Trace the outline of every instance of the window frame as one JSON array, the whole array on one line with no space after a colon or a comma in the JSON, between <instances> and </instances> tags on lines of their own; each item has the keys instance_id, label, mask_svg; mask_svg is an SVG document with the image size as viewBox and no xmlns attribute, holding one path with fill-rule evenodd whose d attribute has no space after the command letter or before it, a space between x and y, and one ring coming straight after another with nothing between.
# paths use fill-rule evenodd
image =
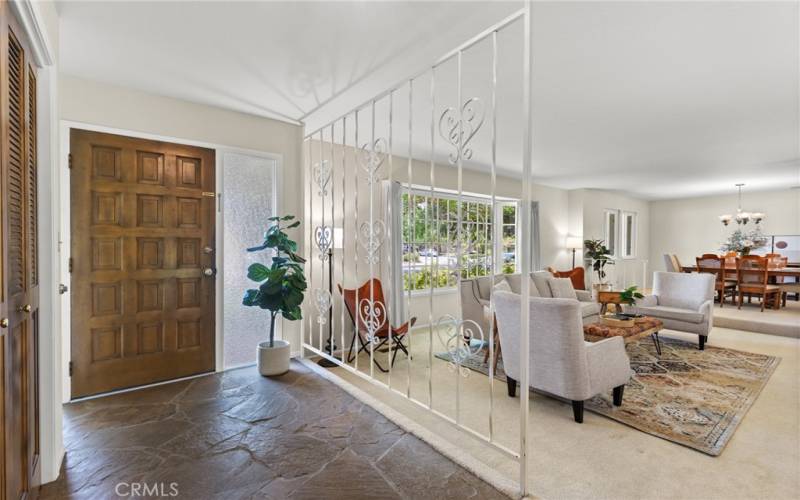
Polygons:
<instances>
[{"instance_id":1,"label":"window frame","mask_svg":"<svg viewBox=\"0 0 800 500\"><path fill-rule=\"evenodd\" d=\"M635 259L638 251L637 245L638 233L638 213L631 211L621 211L621 224L619 224L620 235L619 242L621 244L620 251L621 249L620 257L623 259ZM628 232L627 224L628 219L632 219L630 235ZM627 253L627 245L629 236L630 238L630 245L631 251Z\"/></svg>"},{"instance_id":2,"label":"window frame","mask_svg":"<svg viewBox=\"0 0 800 500\"><path fill-rule=\"evenodd\" d=\"M619 255L619 244L620 226L619 222L620 218L620 210L616 209L604 209L604 241L606 246L609 250L609 255L616 259ZM615 221L613 231L610 227L610 220L613 215Z\"/></svg>"},{"instance_id":3,"label":"window frame","mask_svg":"<svg viewBox=\"0 0 800 500\"><path fill-rule=\"evenodd\" d=\"M502 228L512 224L494 223L502 220L503 208L509 206L515 206L514 227L514 235L515 239L514 256L515 270L518 260L519 224L519 200L511 198L495 196L491 222L478 220L474 222L464 220L463 214L461 224L490 224L492 233L491 252L484 252L483 257L492 259L493 263L495 254L499 256L495 264L494 274L501 274L503 265L502 250ZM403 218L405 223L409 206L409 197L422 197L426 199L433 198L432 206L437 206L440 200L445 200L459 202L459 196L458 192L447 189L414 185L410 189L404 185L401 199ZM491 209L492 205L492 196L473 193L461 193L460 200L463 204L475 203L482 204ZM404 249L406 245L428 248L444 242L448 245L455 239L455 235L448 231L446 239L437 241L414 241L408 242L402 239L400 245ZM457 291L457 284L458 276L455 283L447 286L433 286L433 294L453 292ZM431 288L429 284L424 288L410 290L411 296L416 295L430 293ZM438 224L441 229L442 220L438 214L427 223ZM436 264L426 264L423 269L434 269L436 273L440 267L437 260ZM469 265L462 260L460 269L469 269ZM409 293L409 289L403 280L403 293ZM402 266L404 277L407 269L407 263L403 261ZM448 225L455 222L448 219L444 223ZM400 234L405 238L405 230ZM441 232L437 231L437 235L441 236ZM462 206L462 212L467 207Z\"/></svg>"}]
</instances>

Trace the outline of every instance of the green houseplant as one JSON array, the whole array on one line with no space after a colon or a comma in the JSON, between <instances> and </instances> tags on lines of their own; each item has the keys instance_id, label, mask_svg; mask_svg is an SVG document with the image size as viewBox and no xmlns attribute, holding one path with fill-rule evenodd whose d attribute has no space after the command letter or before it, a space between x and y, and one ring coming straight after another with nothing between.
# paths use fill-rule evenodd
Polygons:
<instances>
[{"instance_id":1,"label":"green houseplant","mask_svg":"<svg viewBox=\"0 0 800 500\"><path fill-rule=\"evenodd\" d=\"M273 251L272 262L270 266L260 263L253 263L248 268L248 278L258 284L258 288L246 290L242 303L249 307L258 307L270 312L269 342L258 343L258 363L260 373L265 376L278 375L289 370L290 345L287 341L274 339L277 315L291 321L302 319L301 306L307 286L303 266L306 260L297 254L297 243L289 238L283 229L293 229L300 225L299 221L292 222L283 228L281 223L287 223L295 218L292 214L281 217L273 217L267 218L272 224L265 234L262 245L246 249L248 252Z\"/></svg>"},{"instance_id":2,"label":"green houseplant","mask_svg":"<svg viewBox=\"0 0 800 500\"><path fill-rule=\"evenodd\" d=\"M591 259L593 271L597 273L600 286L597 288L606 288L605 279L606 275L605 266L614 263L610 254L610 250L606 247L603 239L588 239L584 241L585 252L585 256Z\"/></svg>"}]
</instances>

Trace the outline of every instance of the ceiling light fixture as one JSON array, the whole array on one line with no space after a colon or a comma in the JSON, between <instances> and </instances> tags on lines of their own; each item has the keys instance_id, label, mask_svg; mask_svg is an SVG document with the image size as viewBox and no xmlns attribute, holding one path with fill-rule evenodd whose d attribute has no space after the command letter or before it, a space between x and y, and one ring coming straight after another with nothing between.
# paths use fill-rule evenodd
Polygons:
<instances>
[{"instance_id":1,"label":"ceiling light fixture","mask_svg":"<svg viewBox=\"0 0 800 500\"><path fill-rule=\"evenodd\" d=\"M726 226L733 220L736 220L737 224L746 225L751 219L755 224L759 224L766 216L763 212L748 212L742 210L742 188L745 184L741 183L737 183L736 186L738 189L738 205L737 212L735 216L728 214L718 216L719 220Z\"/></svg>"}]
</instances>

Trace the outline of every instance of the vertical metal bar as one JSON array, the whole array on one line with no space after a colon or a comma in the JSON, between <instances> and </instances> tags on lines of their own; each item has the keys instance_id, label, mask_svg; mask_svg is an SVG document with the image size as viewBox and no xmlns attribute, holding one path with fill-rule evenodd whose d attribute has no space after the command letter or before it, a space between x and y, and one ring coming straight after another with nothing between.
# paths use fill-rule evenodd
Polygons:
<instances>
[{"instance_id":1,"label":"vertical metal bar","mask_svg":"<svg viewBox=\"0 0 800 500\"><path fill-rule=\"evenodd\" d=\"M342 245L340 263L342 290L344 287L345 267L344 269L345 261L346 246L344 240L346 217L346 207L345 203L346 197L346 191L347 165L346 161L347 153L347 143L346 132L347 116L342 117L342 173L341 188L342 192L341 211L342 224L341 222L342 240ZM340 313L341 325L340 334L341 336L340 347L342 362L344 365L346 353L344 336L345 326L345 306L343 293L340 293L341 298Z\"/></svg>"},{"instance_id":2,"label":"vertical metal bar","mask_svg":"<svg viewBox=\"0 0 800 500\"><path fill-rule=\"evenodd\" d=\"M413 255L413 244L415 237L415 211L414 196L412 192L413 162L413 98L413 78L409 82L409 88L408 105L409 109L408 136L407 188L408 206L408 212L410 220L409 227L409 237ZM411 374L412 331L410 326L406 334L408 351L406 363L407 369L406 397L411 398L411 383L410 385ZM407 277L408 289L407 315L406 319L410 318L411 299L412 291L413 263L409 261Z\"/></svg>"},{"instance_id":3,"label":"vertical metal bar","mask_svg":"<svg viewBox=\"0 0 800 500\"><path fill-rule=\"evenodd\" d=\"M325 285L325 259L323 258L323 254L321 251L320 258L320 288L324 289ZM321 206L321 225L324 235L325 224L326 226L325 213L325 202L324 189L322 191L320 202ZM319 146L320 150L319 162L321 169L324 162L324 137L323 133L324 129L319 132L320 144ZM323 326L318 317L318 347L320 350L324 350L323 341Z\"/></svg>"},{"instance_id":4,"label":"vertical metal bar","mask_svg":"<svg viewBox=\"0 0 800 500\"><path fill-rule=\"evenodd\" d=\"M328 339L330 342L328 354L333 358L334 352L333 348L334 344L333 305L333 296L334 255L336 218L335 215L335 150L334 146L335 142L335 121L330 124L331 132L330 142L331 166L331 172L329 181L330 185L331 213L330 222L331 220L331 241L329 254L329 258L327 262L328 268L328 289L330 296L330 311L326 311L326 322L329 334Z\"/></svg>"},{"instance_id":5,"label":"vertical metal bar","mask_svg":"<svg viewBox=\"0 0 800 500\"><path fill-rule=\"evenodd\" d=\"M308 192L306 198L305 212L308 223L308 230L309 236L306 247L305 255L307 263L312 263L314 240L313 236L314 228L313 219L311 216L311 205L313 201L311 194L313 193L312 186L313 185L311 167L312 163L311 146L311 138L307 136L306 141L307 144L305 164L305 177L308 188ZM310 314L306 314L307 318L301 321L301 344L306 343L306 323L309 322L309 331L311 323ZM309 345L310 343L311 331L309 334ZM300 353L304 353L303 348Z\"/></svg>"},{"instance_id":6,"label":"vertical metal bar","mask_svg":"<svg viewBox=\"0 0 800 500\"><path fill-rule=\"evenodd\" d=\"M496 114L497 62L497 31L493 31L492 36L492 81L491 104L492 108L491 127L491 211L493 230L497 223L496 196ZM489 441L492 442L494 433L493 424L493 392L495 371L494 364L495 349L494 342L494 295L491 287L490 295L489 354ZM491 269L489 274L492 278L491 283L494 284L494 277L497 270L497 255L495 243L496 233L492 232L492 256Z\"/></svg>"},{"instance_id":7,"label":"vertical metal bar","mask_svg":"<svg viewBox=\"0 0 800 500\"><path fill-rule=\"evenodd\" d=\"M457 216L456 239L456 289L460 291L462 268L463 264L462 255L463 219L462 200L463 178L462 159L464 146L462 102L462 66L463 52L458 50L457 57L457 106L459 117L457 148ZM460 356L456 356L456 361L457 369L455 370L456 384L456 411L455 419L457 425L460 425L460 397L461 361ZM464 339L461 335L460 330L456 330L457 337L456 341L459 348Z\"/></svg>"},{"instance_id":8,"label":"vertical metal bar","mask_svg":"<svg viewBox=\"0 0 800 500\"><path fill-rule=\"evenodd\" d=\"M431 84L430 88L431 106L430 139L431 143L430 160L430 198L429 202L426 206L426 216L427 222L430 222L430 216L432 212L432 204L434 197L435 175L435 111L436 107L435 92L435 80L436 66L431 68ZM433 409L432 378L433 348L433 282L434 284L432 260L431 260L430 273L429 306L429 337L428 356L429 360L428 371L428 376L429 408ZM428 259L433 259L428 251ZM430 224L426 224L428 230Z\"/></svg>"},{"instance_id":9,"label":"vertical metal bar","mask_svg":"<svg viewBox=\"0 0 800 500\"><path fill-rule=\"evenodd\" d=\"M309 263L308 289L313 290L314 275L315 249L316 245L314 213L313 166L312 146L313 136L309 137L309 198L309 229L311 254L307 262ZM313 314L308 314L309 330L308 343L313 346Z\"/></svg>"},{"instance_id":10,"label":"vertical metal bar","mask_svg":"<svg viewBox=\"0 0 800 500\"><path fill-rule=\"evenodd\" d=\"M531 78L532 66L532 0L526 0L525 7L523 79L523 110L525 121L523 132L523 167L522 229L521 254L522 293L520 351L521 374L520 403L520 493L523 497L528 494L528 434L529 412L529 379L530 335L529 337L530 313L529 301L530 293L530 281L529 275L530 263L530 232L531 198L530 185L532 154L532 135L533 131Z\"/></svg>"},{"instance_id":11,"label":"vertical metal bar","mask_svg":"<svg viewBox=\"0 0 800 500\"><path fill-rule=\"evenodd\" d=\"M359 229L358 219L359 213L359 188L358 184L359 172L359 156L360 152L359 145L359 109L357 108L354 114L354 173L353 177L354 185L354 201L355 205L354 224L355 231L354 250L355 298L354 309L354 333L353 344L355 349L354 368L358 371L358 362L361 344L360 332L359 293L360 288L358 239Z\"/></svg>"},{"instance_id":12,"label":"vertical metal bar","mask_svg":"<svg viewBox=\"0 0 800 500\"><path fill-rule=\"evenodd\" d=\"M392 303L395 299L394 270L392 263L393 234L392 229L393 224L394 200L393 194L394 188L392 183L393 171L393 156L392 152L393 142L393 101L394 89L388 93L389 102L388 159L388 181L389 185L388 190L388 194L389 200L382 200L387 209L388 228L386 252L390 287L386 306L387 314L389 349L387 353L388 372L387 383L391 389L392 364L393 340L392 336L393 314Z\"/></svg>"},{"instance_id":13,"label":"vertical metal bar","mask_svg":"<svg viewBox=\"0 0 800 500\"><path fill-rule=\"evenodd\" d=\"M370 237L370 248L374 248L374 214L373 210L374 202L374 178L371 171L368 184L369 188L369 219L370 229L369 233ZM375 300L373 279L374 275L373 255L369 255L370 300L372 304L371 312L375 313ZM371 104L371 150L374 155L375 152L375 99ZM374 337L375 331L370 331L371 338L370 339L370 377L374 379ZM385 311L385 303L384 306L384 313Z\"/></svg>"}]
</instances>

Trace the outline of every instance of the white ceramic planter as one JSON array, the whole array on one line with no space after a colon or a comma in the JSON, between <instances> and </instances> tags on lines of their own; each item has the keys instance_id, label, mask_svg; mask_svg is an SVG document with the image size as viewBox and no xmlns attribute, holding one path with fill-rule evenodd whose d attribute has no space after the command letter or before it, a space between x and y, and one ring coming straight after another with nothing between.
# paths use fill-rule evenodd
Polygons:
<instances>
[{"instance_id":1,"label":"white ceramic planter","mask_svg":"<svg viewBox=\"0 0 800 500\"><path fill-rule=\"evenodd\" d=\"M258 348L258 365L259 373L264 376L274 376L281 375L289 371L290 355L290 345L287 341L281 340L275 340L272 348L267 341L259 343Z\"/></svg>"}]
</instances>

